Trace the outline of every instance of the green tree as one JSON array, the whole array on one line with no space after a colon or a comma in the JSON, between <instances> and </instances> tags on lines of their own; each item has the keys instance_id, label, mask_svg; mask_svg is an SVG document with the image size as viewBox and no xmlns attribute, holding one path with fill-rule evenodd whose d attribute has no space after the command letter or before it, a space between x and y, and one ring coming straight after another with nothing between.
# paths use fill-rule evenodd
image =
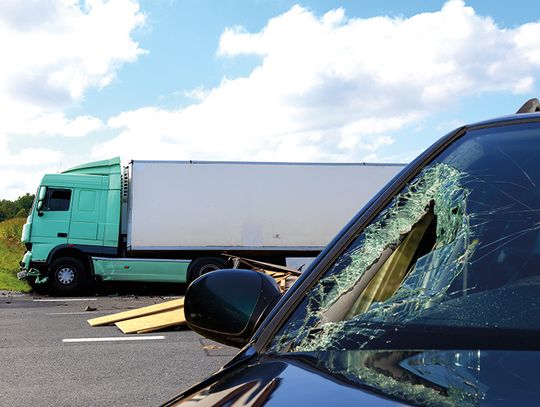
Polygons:
<instances>
[{"instance_id":1,"label":"green tree","mask_svg":"<svg viewBox=\"0 0 540 407\"><path fill-rule=\"evenodd\" d=\"M0 200L0 221L17 217L24 217L28 214L33 203L34 198L33 194L26 193L25 195L21 196L14 201L6 200L7 199Z\"/></svg>"}]
</instances>

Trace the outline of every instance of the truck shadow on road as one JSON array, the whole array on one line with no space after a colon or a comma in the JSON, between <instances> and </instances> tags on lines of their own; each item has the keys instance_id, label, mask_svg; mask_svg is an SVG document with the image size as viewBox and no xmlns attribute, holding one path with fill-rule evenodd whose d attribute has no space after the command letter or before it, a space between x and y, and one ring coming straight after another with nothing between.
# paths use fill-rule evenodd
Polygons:
<instances>
[{"instance_id":1,"label":"truck shadow on road","mask_svg":"<svg viewBox=\"0 0 540 407\"><path fill-rule=\"evenodd\" d=\"M153 283L119 282L95 282L90 289L68 297L79 296L127 296L133 295L136 296L161 296L165 297L169 296L173 297L184 296L188 285L184 283ZM58 296L49 289L45 288L37 292L34 291L30 294L49 296Z\"/></svg>"},{"instance_id":2,"label":"truck shadow on road","mask_svg":"<svg viewBox=\"0 0 540 407\"><path fill-rule=\"evenodd\" d=\"M127 295L156 296L182 296L186 294L187 284L159 283L146 283L124 282L100 282L95 284L88 293L100 296L122 295L123 296Z\"/></svg>"}]
</instances>

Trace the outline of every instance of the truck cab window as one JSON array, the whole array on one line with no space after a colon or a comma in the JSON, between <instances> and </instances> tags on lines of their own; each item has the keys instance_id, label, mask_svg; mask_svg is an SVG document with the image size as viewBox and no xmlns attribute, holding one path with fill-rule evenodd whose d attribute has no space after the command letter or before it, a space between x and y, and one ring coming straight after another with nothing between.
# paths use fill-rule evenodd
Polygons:
<instances>
[{"instance_id":1,"label":"truck cab window","mask_svg":"<svg viewBox=\"0 0 540 407\"><path fill-rule=\"evenodd\" d=\"M48 188L47 193L44 204L44 210L49 211L67 211L69 210L71 195L71 190L65 189L58 189Z\"/></svg>"}]
</instances>

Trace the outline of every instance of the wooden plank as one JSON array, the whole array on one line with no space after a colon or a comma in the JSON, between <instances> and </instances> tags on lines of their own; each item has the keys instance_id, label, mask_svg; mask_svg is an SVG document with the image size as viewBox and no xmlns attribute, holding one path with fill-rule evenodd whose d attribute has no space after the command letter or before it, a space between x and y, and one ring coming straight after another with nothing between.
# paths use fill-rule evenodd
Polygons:
<instances>
[{"instance_id":1,"label":"wooden plank","mask_svg":"<svg viewBox=\"0 0 540 407\"><path fill-rule=\"evenodd\" d=\"M221 253L226 256L227 256L231 259L238 259L242 262L250 266L257 265L264 266L261 268L268 267L284 272L289 273L300 276L302 272L298 270L284 266L263 262L255 260L237 256L232 256L225 253Z\"/></svg>"},{"instance_id":2,"label":"wooden plank","mask_svg":"<svg viewBox=\"0 0 540 407\"><path fill-rule=\"evenodd\" d=\"M159 313L142 317L126 320L115 323L115 324L122 332L127 334L132 333L145 332L149 332L173 326L185 324L186 322L183 308L179 308L174 310Z\"/></svg>"},{"instance_id":3,"label":"wooden plank","mask_svg":"<svg viewBox=\"0 0 540 407\"><path fill-rule=\"evenodd\" d=\"M113 324L113 323L129 319L140 317L174 309L178 309L184 306L184 298L174 300L148 306L101 317L94 318L87 321L91 326L97 326Z\"/></svg>"}]
</instances>

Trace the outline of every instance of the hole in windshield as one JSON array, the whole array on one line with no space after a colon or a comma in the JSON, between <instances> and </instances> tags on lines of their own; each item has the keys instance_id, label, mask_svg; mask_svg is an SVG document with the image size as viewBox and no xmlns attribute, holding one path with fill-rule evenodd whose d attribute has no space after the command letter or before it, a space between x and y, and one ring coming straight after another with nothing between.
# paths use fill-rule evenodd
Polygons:
<instances>
[{"instance_id":1,"label":"hole in windshield","mask_svg":"<svg viewBox=\"0 0 540 407\"><path fill-rule=\"evenodd\" d=\"M349 326L362 326L361 322L402 322L415 317L420 310L428 308L448 294L448 288L459 274L466 273L467 262L463 261L474 249L474 241L470 237L469 217L464 213L468 191L460 182L465 174L446 164L439 164L427 169L372 222L320 281L308 296L304 319L297 322L296 334L285 335L295 340L288 343L289 350L300 351L314 351L339 346L340 338L349 331ZM309 324L311 329L304 330Z\"/></svg>"}]
</instances>

